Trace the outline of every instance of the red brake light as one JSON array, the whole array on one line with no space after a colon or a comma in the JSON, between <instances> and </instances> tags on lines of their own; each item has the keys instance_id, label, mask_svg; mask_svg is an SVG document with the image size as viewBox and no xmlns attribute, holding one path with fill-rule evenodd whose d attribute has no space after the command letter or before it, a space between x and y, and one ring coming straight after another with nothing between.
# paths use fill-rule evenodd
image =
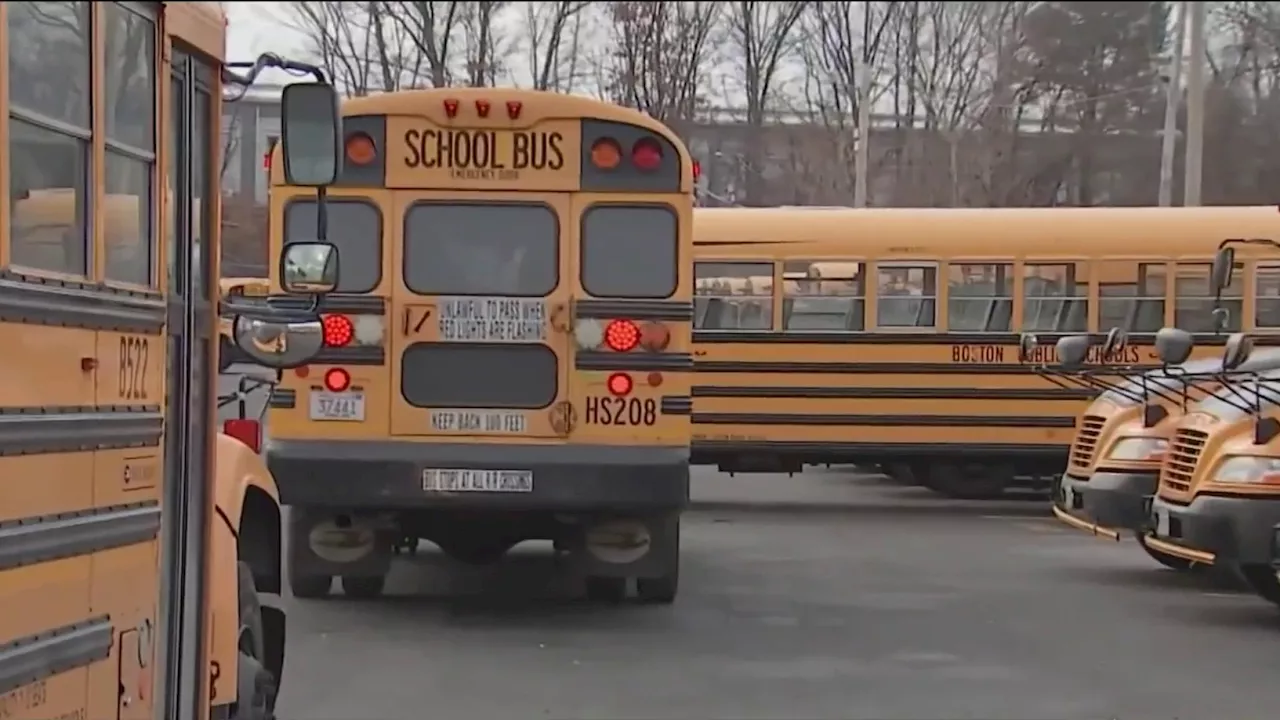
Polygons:
<instances>
[{"instance_id":1,"label":"red brake light","mask_svg":"<svg viewBox=\"0 0 1280 720\"><path fill-rule=\"evenodd\" d=\"M229 419L223 423L223 433L228 436L237 439L255 452L260 451L260 423L254 419Z\"/></svg>"},{"instance_id":2,"label":"red brake light","mask_svg":"<svg viewBox=\"0 0 1280 720\"><path fill-rule=\"evenodd\" d=\"M633 382L628 374L621 373L616 373L609 376L607 383L607 387L610 393L616 396L621 397L628 395L631 391L633 387Z\"/></svg>"},{"instance_id":3,"label":"red brake light","mask_svg":"<svg viewBox=\"0 0 1280 720\"><path fill-rule=\"evenodd\" d=\"M331 314L323 316L322 323L324 345L332 347L343 347L350 343L354 334L354 326L351 320L344 315Z\"/></svg>"},{"instance_id":4,"label":"red brake light","mask_svg":"<svg viewBox=\"0 0 1280 720\"><path fill-rule=\"evenodd\" d=\"M643 171L651 171L657 169L661 163L663 158L661 146L652 138L642 138L633 145L632 152L632 163L639 169Z\"/></svg>"},{"instance_id":5,"label":"red brake light","mask_svg":"<svg viewBox=\"0 0 1280 720\"><path fill-rule=\"evenodd\" d=\"M640 339L639 343L644 349L655 352L665 350L669 344L670 340L670 332L666 326L660 323L654 322L650 322L645 324L640 330Z\"/></svg>"},{"instance_id":6,"label":"red brake light","mask_svg":"<svg viewBox=\"0 0 1280 720\"><path fill-rule=\"evenodd\" d=\"M606 346L617 352L627 352L635 348L640 343L640 330L633 321L620 319L611 321L605 329L604 341Z\"/></svg>"},{"instance_id":7,"label":"red brake light","mask_svg":"<svg viewBox=\"0 0 1280 720\"><path fill-rule=\"evenodd\" d=\"M695 183L699 181L701 174L701 167L700 162L694 161L692 164L692 178Z\"/></svg>"},{"instance_id":8,"label":"red brake light","mask_svg":"<svg viewBox=\"0 0 1280 720\"><path fill-rule=\"evenodd\" d=\"M454 118L457 114L459 106L459 101L455 99L445 99L443 104L447 117Z\"/></svg>"},{"instance_id":9,"label":"red brake light","mask_svg":"<svg viewBox=\"0 0 1280 720\"><path fill-rule=\"evenodd\" d=\"M340 368L333 368L325 372L324 379L324 385L326 389L332 392L343 392L349 388L351 384L351 378L348 372Z\"/></svg>"}]
</instances>

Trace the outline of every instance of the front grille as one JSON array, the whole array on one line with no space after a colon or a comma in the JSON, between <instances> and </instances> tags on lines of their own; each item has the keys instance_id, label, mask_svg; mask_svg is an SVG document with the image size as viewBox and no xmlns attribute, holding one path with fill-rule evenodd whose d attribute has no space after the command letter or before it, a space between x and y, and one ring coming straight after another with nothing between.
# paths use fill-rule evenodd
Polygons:
<instances>
[{"instance_id":1,"label":"front grille","mask_svg":"<svg viewBox=\"0 0 1280 720\"><path fill-rule=\"evenodd\" d=\"M549 406L556 399L559 389L559 362L554 350L543 344L478 343L424 343L411 344L401 355L401 393L408 403L417 407L538 409Z\"/></svg>"},{"instance_id":2,"label":"front grille","mask_svg":"<svg viewBox=\"0 0 1280 720\"><path fill-rule=\"evenodd\" d=\"M1208 438L1207 433L1198 430L1186 429L1178 429L1175 434L1161 471L1161 488L1177 493L1186 493L1190 491L1192 480L1198 460Z\"/></svg>"},{"instance_id":3,"label":"front grille","mask_svg":"<svg viewBox=\"0 0 1280 720\"><path fill-rule=\"evenodd\" d=\"M1087 415L1081 419L1070 453L1070 465L1080 469L1087 470L1091 465L1096 451L1099 438L1106 422L1106 417Z\"/></svg>"}]
</instances>

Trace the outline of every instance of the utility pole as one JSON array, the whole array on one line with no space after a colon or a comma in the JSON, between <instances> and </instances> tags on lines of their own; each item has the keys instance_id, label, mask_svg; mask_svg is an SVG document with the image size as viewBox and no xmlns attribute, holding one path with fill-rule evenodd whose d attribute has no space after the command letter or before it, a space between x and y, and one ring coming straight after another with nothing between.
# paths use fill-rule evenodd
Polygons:
<instances>
[{"instance_id":1,"label":"utility pole","mask_svg":"<svg viewBox=\"0 0 1280 720\"><path fill-rule=\"evenodd\" d=\"M861 74L859 78L857 120L857 145L855 149L855 173L854 208L866 208L868 198L869 154L872 115L871 111L872 75L869 65L869 52L864 52L860 68Z\"/></svg>"},{"instance_id":2,"label":"utility pole","mask_svg":"<svg viewBox=\"0 0 1280 720\"><path fill-rule=\"evenodd\" d=\"M1206 49L1205 27L1206 21L1206 9L1204 0L1190 0L1189 5L1189 30L1190 36L1187 81L1187 135L1185 149L1184 205L1189 207L1201 205L1201 191L1205 102L1204 69Z\"/></svg>"},{"instance_id":3,"label":"utility pole","mask_svg":"<svg viewBox=\"0 0 1280 720\"><path fill-rule=\"evenodd\" d=\"M1187 14L1187 2L1184 0L1175 7L1176 16L1173 42L1169 49L1169 62L1166 74L1166 102L1162 137L1158 203L1162 207L1172 206L1174 167L1174 162L1177 143L1177 119L1181 95L1181 70L1183 62Z\"/></svg>"}]
</instances>

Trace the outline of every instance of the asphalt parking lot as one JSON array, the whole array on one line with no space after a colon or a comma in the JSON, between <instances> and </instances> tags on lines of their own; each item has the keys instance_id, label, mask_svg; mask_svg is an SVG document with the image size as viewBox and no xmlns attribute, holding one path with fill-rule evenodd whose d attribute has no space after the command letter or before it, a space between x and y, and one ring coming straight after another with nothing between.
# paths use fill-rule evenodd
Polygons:
<instances>
[{"instance_id":1,"label":"asphalt parking lot","mask_svg":"<svg viewBox=\"0 0 1280 720\"><path fill-rule=\"evenodd\" d=\"M1189 720L1272 716L1280 703L1274 668L1280 667L1280 611L1251 595L1159 569L1134 544L1108 544L1060 527L1033 504L1019 512L1004 503L935 507L936 501L907 489L835 472L740 481L699 469L694 493L724 501L686 516L681 597L670 607L588 605L555 569L549 548L519 548L504 564L484 570L457 567L428 549L396 566L388 589L393 595L378 602L290 601L289 660L279 713L282 720L561 718L565 719L768 718L921 718ZM775 496L794 498L797 487L813 501L789 508ZM815 513L817 495L846 508ZM753 498L768 506L769 512L744 512ZM789 496L770 483L793 481Z\"/></svg>"}]
</instances>

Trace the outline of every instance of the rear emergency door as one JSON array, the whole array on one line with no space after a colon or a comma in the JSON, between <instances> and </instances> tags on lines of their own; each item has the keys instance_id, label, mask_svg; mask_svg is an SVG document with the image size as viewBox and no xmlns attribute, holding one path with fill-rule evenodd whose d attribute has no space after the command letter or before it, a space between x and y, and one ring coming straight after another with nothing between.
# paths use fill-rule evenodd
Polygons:
<instances>
[{"instance_id":1,"label":"rear emergency door","mask_svg":"<svg viewBox=\"0 0 1280 720\"><path fill-rule=\"evenodd\" d=\"M568 394L570 262L561 239L570 233L568 195L549 193L401 192L396 203L395 266L402 271L393 279L391 325L393 375L391 435L495 441L563 437L564 425L556 416Z\"/></svg>"}]
</instances>

